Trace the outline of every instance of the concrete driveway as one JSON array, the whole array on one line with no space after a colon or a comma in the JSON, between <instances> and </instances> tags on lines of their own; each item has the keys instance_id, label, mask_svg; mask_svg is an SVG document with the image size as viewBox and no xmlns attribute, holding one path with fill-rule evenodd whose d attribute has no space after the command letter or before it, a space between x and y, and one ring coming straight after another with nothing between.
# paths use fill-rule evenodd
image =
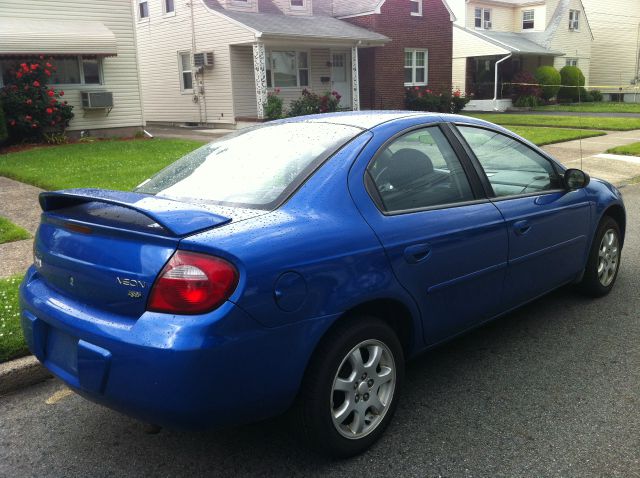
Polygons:
<instances>
[{"instance_id":1,"label":"concrete driveway","mask_svg":"<svg viewBox=\"0 0 640 478\"><path fill-rule=\"evenodd\" d=\"M405 389L397 414L383 439L370 452L346 461L329 461L302 448L284 419L207 433L182 433L165 430L153 435L146 434L145 425L82 399L54 380L0 398L0 476L211 476L222 477L267 476L492 477L640 477L640 185L623 188L629 214L629 226L618 283L610 296L593 301L564 288L506 317L424 355L409 365Z\"/></svg>"}]
</instances>

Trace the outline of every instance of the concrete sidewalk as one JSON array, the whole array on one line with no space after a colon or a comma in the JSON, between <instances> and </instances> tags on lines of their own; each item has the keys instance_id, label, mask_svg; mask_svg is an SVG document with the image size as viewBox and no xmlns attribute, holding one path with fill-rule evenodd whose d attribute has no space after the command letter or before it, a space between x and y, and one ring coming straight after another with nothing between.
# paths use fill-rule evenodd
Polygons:
<instances>
[{"instance_id":1,"label":"concrete sidewalk","mask_svg":"<svg viewBox=\"0 0 640 478\"><path fill-rule=\"evenodd\" d=\"M628 156L617 156L613 157L609 155L603 156L609 148L640 142L640 130L633 130L624 132L610 132L606 136L602 136L544 146L543 149L568 167L583 169L592 177L604 179L616 185L621 185L640 175L640 166L636 157Z\"/></svg>"},{"instance_id":2,"label":"concrete sidewalk","mask_svg":"<svg viewBox=\"0 0 640 478\"><path fill-rule=\"evenodd\" d=\"M40 208L38 202L38 194L44 190L0 176L0 216L4 217L27 230L32 236L36 232L40 219ZM32 262L32 255L33 239L29 239L8 243L0 244L0 262L3 266L0 272L0 278L5 278L17 274L23 274Z\"/></svg>"}]
</instances>

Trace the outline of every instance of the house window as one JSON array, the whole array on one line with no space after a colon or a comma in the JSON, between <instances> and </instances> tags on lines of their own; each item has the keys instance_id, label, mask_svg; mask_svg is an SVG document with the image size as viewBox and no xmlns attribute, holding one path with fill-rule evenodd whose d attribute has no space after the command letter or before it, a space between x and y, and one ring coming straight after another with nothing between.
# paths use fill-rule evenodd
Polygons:
<instances>
[{"instance_id":1,"label":"house window","mask_svg":"<svg viewBox=\"0 0 640 478\"><path fill-rule=\"evenodd\" d=\"M146 0L138 0L138 13L139 19L149 18L149 12L148 1Z\"/></svg>"},{"instance_id":2,"label":"house window","mask_svg":"<svg viewBox=\"0 0 640 478\"><path fill-rule=\"evenodd\" d=\"M492 25L491 18L491 9L487 8L475 8L475 29L491 29Z\"/></svg>"},{"instance_id":3,"label":"house window","mask_svg":"<svg viewBox=\"0 0 640 478\"><path fill-rule=\"evenodd\" d=\"M292 9L304 9L305 7L305 0L290 0L290 5Z\"/></svg>"},{"instance_id":4,"label":"house window","mask_svg":"<svg viewBox=\"0 0 640 478\"><path fill-rule=\"evenodd\" d=\"M523 12L523 18L522 29L524 30L529 29L533 29L534 27L534 18L535 14L534 10L526 10L524 11Z\"/></svg>"},{"instance_id":5,"label":"house window","mask_svg":"<svg viewBox=\"0 0 640 478\"><path fill-rule=\"evenodd\" d=\"M175 4L174 0L163 0L164 11L165 15L167 13L174 13L175 11Z\"/></svg>"},{"instance_id":6,"label":"house window","mask_svg":"<svg viewBox=\"0 0 640 478\"><path fill-rule=\"evenodd\" d=\"M409 86L426 85L428 82L428 50L416 49L405 49L405 62L404 66L405 74L404 86Z\"/></svg>"},{"instance_id":7,"label":"house window","mask_svg":"<svg viewBox=\"0 0 640 478\"><path fill-rule=\"evenodd\" d=\"M577 67L578 65L578 59L576 58L567 58L565 61L565 65L568 66L573 66Z\"/></svg>"},{"instance_id":8,"label":"house window","mask_svg":"<svg viewBox=\"0 0 640 478\"><path fill-rule=\"evenodd\" d=\"M579 29L579 21L580 11L576 10L570 10L569 15L569 30L573 30L578 31Z\"/></svg>"},{"instance_id":9,"label":"house window","mask_svg":"<svg viewBox=\"0 0 640 478\"><path fill-rule=\"evenodd\" d=\"M310 78L309 69L308 52L304 51L271 51L267 59L267 87L308 87Z\"/></svg>"},{"instance_id":10,"label":"house window","mask_svg":"<svg viewBox=\"0 0 640 478\"><path fill-rule=\"evenodd\" d=\"M51 62L56 68L56 72L52 71L50 81L51 85L98 85L102 83L102 75L101 60L94 58L84 58L80 56L54 58ZM8 60L0 60L0 70L2 74L2 80L0 84L7 84L12 82L13 78L13 73L21 63L32 61L28 57Z\"/></svg>"},{"instance_id":11,"label":"house window","mask_svg":"<svg viewBox=\"0 0 640 478\"><path fill-rule=\"evenodd\" d=\"M414 16L422 16L422 0L410 0L411 4L411 15Z\"/></svg>"},{"instance_id":12,"label":"house window","mask_svg":"<svg viewBox=\"0 0 640 478\"><path fill-rule=\"evenodd\" d=\"M190 92L193 88L193 75L191 63L191 52L183 52L179 54L179 63L181 83L181 90L183 91Z\"/></svg>"}]
</instances>

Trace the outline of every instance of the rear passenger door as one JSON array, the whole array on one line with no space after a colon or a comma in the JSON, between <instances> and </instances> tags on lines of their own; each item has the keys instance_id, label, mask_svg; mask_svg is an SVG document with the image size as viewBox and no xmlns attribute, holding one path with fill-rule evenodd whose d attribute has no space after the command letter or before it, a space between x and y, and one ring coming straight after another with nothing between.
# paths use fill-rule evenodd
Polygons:
<instances>
[{"instance_id":1,"label":"rear passenger door","mask_svg":"<svg viewBox=\"0 0 640 478\"><path fill-rule=\"evenodd\" d=\"M487 186L492 190L494 203L506 221L509 238L509 264L503 302L503 309L510 309L574 279L584 267L590 218L590 206L584 189L569 191L564 187L562 172L553 162L527 145L498 131L479 127L458 125L458 129L469 146L486 177Z\"/></svg>"},{"instance_id":2,"label":"rear passenger door","mask_svg":"<svg viewBox=\"0 0 640 478\"><path fill-rule=\"evenodd\" d=\"M461 162L442 129L437 126L414 129L398 135L379 148L366 168L365 182L369 197L364 196L359 208L381 241L398 280L413 296L421 310L426 343L434 343L440 341L496 314L499 306L507 260L507 232L502 217L494 205L471 185L480 183L468 160ZM357 177L350 184L358 185Z\"/></svg>"}]
</instances>

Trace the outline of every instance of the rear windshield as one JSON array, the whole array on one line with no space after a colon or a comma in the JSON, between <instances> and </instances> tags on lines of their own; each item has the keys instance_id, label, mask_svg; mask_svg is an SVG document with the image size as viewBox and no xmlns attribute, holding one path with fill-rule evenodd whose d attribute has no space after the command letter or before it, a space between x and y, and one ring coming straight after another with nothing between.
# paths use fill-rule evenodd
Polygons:
<instances>
[{"instance_id":1,"label":"rear windshield","mask_svg":"<svg viewBox=\"0 0 640 478\"><path fill-rule=\"evenodd\" d=\"M269 124L245 130L199 148L166 168L138 187L136 191L170 198L202 201L231 206L267 209L278 206L326 159L336 152L339 148L363 131L355 127L326 123L296 122Z\"/></svg>"}]
</instances>

